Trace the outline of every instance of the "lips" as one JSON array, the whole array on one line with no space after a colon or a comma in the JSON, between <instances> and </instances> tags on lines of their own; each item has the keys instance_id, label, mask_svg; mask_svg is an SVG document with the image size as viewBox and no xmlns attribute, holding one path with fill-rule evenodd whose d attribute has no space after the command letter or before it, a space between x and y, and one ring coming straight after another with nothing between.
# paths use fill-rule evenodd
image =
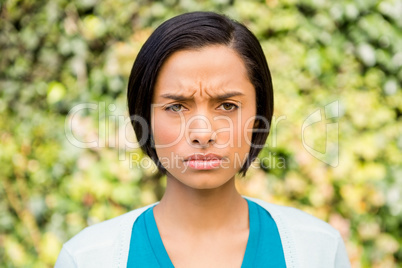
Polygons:
<instances>
[{"instance_id":1,"label":"lips","mask_svg":"<svg viewBox=\"0 0 402 268\"><path fill-rule=\"evenodd\" d=\"M193 154L185 159L185 164L190 168L196 170L209 170L217 168L221 165L222 161L222 156L214 154Z\"/></svg>"},{"instance_id":2,"label":"lips","mask_svg":"<svg viewBox=\"0 0 402 268\"><path fill-rule=\"evenodd\" d=\"M209 153L211 154L194 154L184 159L186 160L183 161L196 161L194 160L201 161L220 160L222 159L222 156L215 154Z\"/></svg>"}]
</instances>

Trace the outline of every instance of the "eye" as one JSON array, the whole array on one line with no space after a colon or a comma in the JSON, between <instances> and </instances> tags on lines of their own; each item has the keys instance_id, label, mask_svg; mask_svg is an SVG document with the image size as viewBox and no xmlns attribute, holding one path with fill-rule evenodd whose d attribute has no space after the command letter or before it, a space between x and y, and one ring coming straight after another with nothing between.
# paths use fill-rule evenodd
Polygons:
<instances>
[{"instance_id":1,"label":"eye","mask_svg":"<svg viewBox=\"0 0 402 268\"><path fill-rule=\"evenodd\" d=\"M239 106L236 105L232 103L224 103L219 107L223 107L221 108L225 111L232 111L238 108Z\"/></svg>"},{"instance_id":2,"label":"eye","mask_svg":"<svg viewBox=\"0 0 402 268\"><path fill-rule=\"evenodd\" d=\"M179 104L175 104L171 105L165 108L165 110L169 110L173 112L181 112L183 107L183 105Z\"/></svg>"}]
</instances>

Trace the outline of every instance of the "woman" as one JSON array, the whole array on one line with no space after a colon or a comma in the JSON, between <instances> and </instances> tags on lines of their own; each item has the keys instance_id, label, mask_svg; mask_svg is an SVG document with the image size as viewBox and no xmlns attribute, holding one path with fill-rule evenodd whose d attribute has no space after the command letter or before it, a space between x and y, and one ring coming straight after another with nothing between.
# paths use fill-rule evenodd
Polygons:
<instances>
[{"instance_id":1,"label":"woman","mask_svg":"<svg viewBox=\"0 0 402 268\"><path fill-rule=\"evenodd\" d=\"M195 12L181 15L167 21L157 28L141 49L133 66L128 87L128 106L134 129L143 149L156 163L160 171L167 175L166 192L159 203L133 211L116 218L87 228L65 244L59 256L56 267L309 267L350 267L343 242L338 232L324 222L298 210L266 203L260 200L242 197L236 190L234 179L237 173L245 174L252 161L257 157L267 138L273 112L273 93L270 73L262 49L254 35L244 26L221 15L208 12Z\"/></svg>"}]
</instances>

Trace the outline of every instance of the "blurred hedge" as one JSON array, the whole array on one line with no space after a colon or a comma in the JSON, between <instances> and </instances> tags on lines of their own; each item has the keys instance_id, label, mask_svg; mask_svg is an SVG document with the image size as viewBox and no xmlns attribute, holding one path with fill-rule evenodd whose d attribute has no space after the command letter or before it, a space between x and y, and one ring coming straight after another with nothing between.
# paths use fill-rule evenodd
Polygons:
<instances>
[{"instance_id":1,"label":"blurred hedge","mask_svg":"<svg viewBox=\"0 0 402 268\"><path fill-rule=\"evenodd\" d=\"M402 267L402 98L402 2L395 0L367 0L347 1L303 0L231 1L225 0L203 1L185 0L181 1L75 0L7 0L1 2L0 39L0 256L0 267L49 267L54 264L62 244L87 225L105 220L159 199L163 192L164 180L138 149L127 149L122 136L133 142L133 132L126 123L125 90L131 65L142 44L156 26L168 18L186 11L210 10L224 13L246 24L259 38L264 49L273 75L276 95L275 114L275 130L261 156L262 169L254 166L245 179L238 179L239 190L244 194L300 208L329 222L342 233L353 267ZM337 104L334 118L325 120L306 128L304 147L302 140L302 125L318 108L325 116L324 107L332 103ZM335 145L329 158L322 162L310 154L305 145L323 153L326 147L326 123L339 130L339 135L332 135L327 141ZM80 148L71 143L65 130L65 122L72 122L72 135L81 142L97 141L95 148ZM72 117L68 112L78 104L95 104Z\"/></svg>"}]
</instances>

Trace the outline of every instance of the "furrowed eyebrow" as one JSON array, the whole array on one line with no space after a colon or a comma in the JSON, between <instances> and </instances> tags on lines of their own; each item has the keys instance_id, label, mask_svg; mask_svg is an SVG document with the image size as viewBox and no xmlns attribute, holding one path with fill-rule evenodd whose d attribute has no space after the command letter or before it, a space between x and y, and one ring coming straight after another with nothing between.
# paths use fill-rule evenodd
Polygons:
<instances>
[{"instance_id":1,"label":"furrowed eyebrow","mask_svg":"<svg viewBox=\"0 0 402 268\"><path fill-rule=\"evenodd\" d=\"M162 98L171 99L177 101L184 101L193 99L193 96L191 96L177 95L166 93L168 94L162 94L161 96ZM224 94L213 96L212 99L221 100L227 99L236 96L243 96L246 94L239 92L235 91L233 92L229 92Z\"/></svg>"},{"instance_id":2,"label":"furrowed eyebrow","mask_svg":"<svg viewBox=\"0 0 402 268\"><path fill-rule=\"evenodd\" d=\"M235 92L230 92L220 95L218 95L212 98L215 99L220 100L224 100L232 97L239 96L244 96L245 94L240 92L234 91Z\"/></svg>"},{"instance_id":3,"label":"furrowed eyebrow","mask_svg":"<svg viewBox=\"0 0 402 268\"><path fill-rule=\"evenodd\" d=\"M168 94L164 94L160 95L162 98L175 100L178 101L182 101L192 99L191 95L190 97L189 97L182 95L177 95L166 93Z\"/></svg>"}]
</instances>

